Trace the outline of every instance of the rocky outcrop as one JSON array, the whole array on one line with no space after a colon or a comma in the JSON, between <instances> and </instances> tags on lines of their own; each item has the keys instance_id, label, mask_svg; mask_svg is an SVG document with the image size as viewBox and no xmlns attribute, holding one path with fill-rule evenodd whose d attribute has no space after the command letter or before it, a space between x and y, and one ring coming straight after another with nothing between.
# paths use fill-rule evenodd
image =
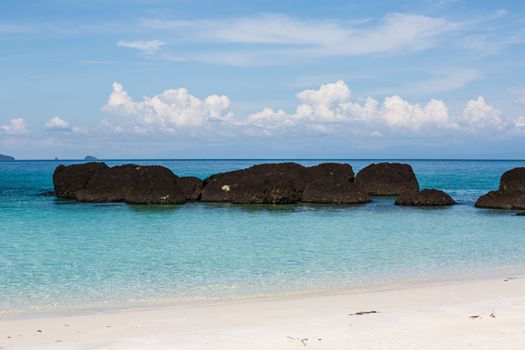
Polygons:
<instances>
[{"instance_id":1,"label":"rocky outcrop","mask_svg":"<svg viewBox=\"0 0 525 350\"><path fill-rule=\"evenodd\" d=\"M391 195L411 193L412 197L401 197L398 202L402 205L446 205L453 200L445 194L438 194L430 190L418 192L419 186L410 165L392 163L374 164L364 169L355 178L353 169L349 164L331 163L323 163L315 166L307 167L294 163L260 164L249 168L212 175L203 181L195 177L178 177L168 169L160 166L144 166L129 164L110 168L103 163L88 163L68 166L58 166L53 177L57 197L70 198L85 202L123 202L135 204L174 204L188 201L223 202L242 204L291 204L300 202L311 203L342 204L355 204L370 202L370 194L379 195Z\"/></svg>"},{"instance_id":2,"label":"rocky outcrop","mask_svg":"<svg viewBox=\"0 0 525 350\"><path fill-rule=\"evenodd\" d=\"M141 166L133 164L128 164L105 169L94 173L84 188L77 191L75 198L80 201L85 202L123 202L133 204L171 204L184 203L186 199L185 195L178 183L178 177L167 168L160 166Z\"/></svg>"},{"instance_id":3,"label":"rocky outcrop","mask_svg":"<svg viewBox=\"0 0 525 350\"><path fill-rule=\"evenodd\" d=\"M331 163L325 163L307 168L307 178L301 200L302 202L309 203L342 204L357 204L370 202L371 199L369 195L354 183L354 173L352 168L349 164Z\"/></svg>"},{"instance_id":4,"label":"rocky outcrop","mask_svg":"<svg viewBox=\"0 0 525 350\"><path fill-rule=\"evenodd\" d=\"M362 169L357 175L355 180L356 184L362 188L366 192L372 195L381 196L395 196L409 192L415 192L419 191L419 184L411 166L407 164L395 163L380 163L376 164L372 164Z\"/></svg>"},{"instance_id":5,"label":"rocky outcrop","mask_svg":"<svg viewBox=\"0 0 525 350\"><path fill-rule=\"evenodd\" d=\"M206 202L228 202L242 204L290 204L299 202L316 203L347 204L365 203L371 200L368 194L355 185L353 168L348 164L325 163L310 167L305 167L295 163L258 164L247 169L213 175L205 180L200 200Z\"/></svg>"},{"instance_id":6,"label":"rocky outcrop","mask_svg":"<svg viewBox=\"0 0 525 350\"><path fill-rule=\"evenodd\" d=\"M480 197L475 204L476 207L481 208L497 209L512 210L521 210L525 209L525 192L521 192L517 191L513 192L497 191L492 191Z\"/></svg>"},{"instance_id":7,"label":"rocky outcrop","mask_svg":"<svg viewBox=\"0 0 525 350\"><path fill-rule=\"evenodd\" d=\"M398 196L395 202L396 205L405 206L448 206L456 204L452 197L446 193L442 191L434 189L426 189L416 192L407 192Z\"/></svg>"},{"instance_id":8,"label":"rocky outcrop","mask_svg":"<svg viewBox=\"0 0 525 350\"><path fill-rule=\"evenodd\" d=\"M475 204L476 207L481 208L486 208L510 210L521 210L525 209L525 168L515 168L504 173L501 178L498 191L492 191L480 197Z\"/></svg>"},{"instance_id":9,"label":"rocky outcrop","mask_svg":"<svg viewBox=\"0 0 525 350\"><path fill-rule=\"evenodd\" d=\"M287 204L296 203L301 200L307 174L306 168L296 163L282 163L278 164L264 164L256 165L246 169L234 171L213 175L204 180L204 186L200 200L206 202L228 202L242 204Z\"/></svg>"},{"instance_id":10,"label":"rocky outcrop","mask_svg":"<svg viewBox=\"0 0 525 350\"><path fill-rule=\"evenodd\" d=\"M55 191L58 198L63 198L76 199L76 194L79 190L84 189L93 175L107 169L107 164L93 162L92 163L76 164L67 166L59 165L55 170L53 176L53 182Z\"/></svg>"},{"instance_id":11,"label":"rocky outcrop","mask_svg":"<svg viewBox=\"0 0 525 350\"><path fill-rule=\"evenodd\" d=\"M179 177L178 182L179 185L184 194L187 201L196 201L200 199L203 187L203 181L196 177L186 176L188 177Z\"/></svg>"},{"instance_id":12,"label":"rocky outcrop","mask_svg":"<svg viewBox=\"0 0 525 350\"><path fill-rule=\"evenodd\" d=\"M0 161L14 161L15 159L14 157L6 155L0 154Z\"/></svg>"},{"instance_id":13,"label":"rocky outcrop","mask_svg":"<svg viewBox=\"0 0 525 350\"><path fill-rule=\"evenodd\" d=\"M508 171L503 174L500 181L499 191L504 192L517 192L515 191L525 192L525 168L515 168Z\"/></svg>"}]
</instances>

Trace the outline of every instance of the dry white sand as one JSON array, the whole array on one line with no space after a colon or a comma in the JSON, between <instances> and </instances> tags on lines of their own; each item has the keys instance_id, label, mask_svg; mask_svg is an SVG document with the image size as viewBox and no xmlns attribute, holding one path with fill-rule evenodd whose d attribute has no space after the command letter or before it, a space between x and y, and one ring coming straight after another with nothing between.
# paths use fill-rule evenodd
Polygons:
<instances>
[{"instance_id":1,"label":"dry white sand","mask_svg":"<svg viewBox=\"0 0 525 350\"><path fill-rule=\"evenodd\" d=\"M243 301L183 303L171 306L137 310L95 312L75 315L33 315L22 318L0 319L0 349L123 349L127 350L176 349L391 349L525 349L525 275L517 278L505 281L505 277L498 279L455 282L436 284L414 285L386 290L366 291L350 291L338 294L285 297ZM370 314L350 315L361 311L378 311Z\"/></svg>"}]
</instances>

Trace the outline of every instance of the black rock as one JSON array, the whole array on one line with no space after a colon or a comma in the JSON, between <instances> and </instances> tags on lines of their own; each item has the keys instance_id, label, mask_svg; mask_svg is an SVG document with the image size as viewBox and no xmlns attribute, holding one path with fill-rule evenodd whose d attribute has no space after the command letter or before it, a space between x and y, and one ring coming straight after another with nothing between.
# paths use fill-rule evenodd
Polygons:
<instances>
[{"instance_id":1,"label":"black rock","mask_svg":"<svg viewBox=\"0 0 525 350\"><path fill-rule=\"evenodd\" d=\"M68 166L60 165L55 169L53 176L53 181L54 187L57 197L75 199L78 191L85 188L88 182L95 173L99 173L108 168L107 164L101 163L93 163L76 164Z\"/></svg>"},{"instance_id":2,"label":"black rock","mask_svg":"<svg viewBox=\"0 0 525 350\"><path fill-rule=\"evenodd\" d=\"M323 163L316 166L307 168L307 178L301 201L307 203L345 204L357 204L370 202L371 199L369 195L354 183L354 173L352 168L349 164L331 163Z\"/></svg>"},{"instance_id":3,"label":"black rock","mask_svg":"<svg viewBox=\"0 0 525 350\"><path fill-rule=\"evenodd\" d=\"M508 171L503 174L500 181L499 191L504 192L509 192L520 191L525 192L525 168L515 168Z\"/></svg>"},{"instance_id":4,"label":"black rock","mask_svg":"<svg viewBox=\"0 0 525 350\"><path fill-rule=\"evenodd\" d=\"M519 213L515 214L518 216L525 216L525 212L521 212Z\"/></svg>"},{"instance_id":5,"label":"black rock","mask_svg":"<svg viewBox=\"0 0 525 350\"><path fill-rule=\"evenodd\" d=\"M6 155L0 154L0 161L14 161L15 159L14 157Z\"/></svg>"},{"instance_id":6,"label":"black rock","mask_svg":"<svg viewBox=\"0 0 525 350\"><path fill-rule=\"evenodd\" d=\"M378 164L372 164L362 169L357 175L355 181L365 192L378 196L396 196L408 192L415 192L419 191L419 184L411 166L407 164L395 163L380 163Z\"/></svg>"},{"instance_id":7,"label":"black rock","mask_svg":"<svg viewBox=\"0 0 525 350\"><path fill-rule=\"evenodd\" d=\"M507 210L525 210L525 192L515 191L511 192L497 191L492 191L482 196L476 201L475 206L480 208L502 209Z\"/></svg>"},{"instance_id":8,"label":"black rock","mask_svg":"<svg viewBox=\"0 0 525 350\"><path fill-rule=\"evenodd\" d=\"M174 204L186 202L186 198L178 182L178 177L170 170L164 167L158 166L141 166L133 164L118 166L104 169L93 174L86 186L78 191L75 196L78 201L87 202L123 202L133 204Z\"/></svg>"},{"instance_id":9,"label":"black rock","mask_svg":"<svg viewBox=\"0 0 525 350\"><path fill-rule=\"evenodd\" d=\"M253 166L247 169L234 171L213 175L204 180L204 186L201 196L201 201L208 202L228 202L242 204L287 204L300 202L307 177L307 169L301 165L294 163L279 163L277 164L262 164Z\"/></svg>"},{"instance_id":10,"label":"black rock","mask_svg":"<svg viewBox=\"0 0 525 350\"><path fill-rule=\"evenodd\" d=\"M478 198L475 204L476 207L481 208L503 209L508 210L520 210L525 209L525 168L514 168L504 173L501 177L498 191L492 191Z\"/></svg>"},{"instance_id":11,"label":"black rock","mask_svg":"<svg viewBox=\"0 0 525 350\"><path fill-rule=\"evenodd\" d=\"M200 199L203 187L203 181L196 177L186 176L188 177L179 177L178 182L179 185L184 194L186 201L196 201Z\"/></svg>"},{"instance_id":12,"label":"black rock","mask_svg":"<svg viewBox=\"0 0 525 350\"><path fill-rule=\"evenodd\" d=\"M426 189L416 192L407 192L400 195L396 198L395 204L403 206L448 206L456 204L452 197L451 197L446 193L442 191L434 189Z\"/></svg>"}]
</instances>

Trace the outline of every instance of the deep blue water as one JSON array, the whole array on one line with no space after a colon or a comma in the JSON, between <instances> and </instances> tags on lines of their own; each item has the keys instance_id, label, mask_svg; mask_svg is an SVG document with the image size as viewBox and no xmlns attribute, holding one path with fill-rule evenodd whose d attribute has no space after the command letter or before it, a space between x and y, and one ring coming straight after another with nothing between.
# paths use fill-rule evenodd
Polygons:
<instances>
[{"instance_id":1,"label":"deep blue water","mask_svg":"<svg viewBox=\"0 0 525 350\"><path fill-rule=\"evenodd\" d=\"M525 271L525 220L511 212L475 209L473 204L478 196L498 186L500 174L509 169L525 165L525 161L403 161L412 164L422 187L444 189L460 203L452 208L430 209L396 207L391 198L376 198L372 203L358 206L291 205L281 206L248 206L221 204L188 204L177 206L131 206L123 204L84 204L35 195L52 189L52 172L57 165L73 162L39 161L0 162L0 313L16 310L90 307L151 302L201 297L223 297L342 288L400 281L437 280L494 274L505 276ZM134 161L140 164L160 164L170 168L179 175L193 175L203 178L214 173L246 167L264 161L232 160L167 160L163 161ZM373 161L348 160L356 172ZM321 161L297 161L305 165L317 164ZM128 161L108 161L111 166Z\"/></svg>"}]
</instances>

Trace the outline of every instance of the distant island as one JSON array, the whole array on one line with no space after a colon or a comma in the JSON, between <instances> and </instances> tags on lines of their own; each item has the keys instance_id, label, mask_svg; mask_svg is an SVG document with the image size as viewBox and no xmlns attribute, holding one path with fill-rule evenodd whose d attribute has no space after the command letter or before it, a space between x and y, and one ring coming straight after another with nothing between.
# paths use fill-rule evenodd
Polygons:
<instances>
[{"instance_id":1,"label":"distant island","mask_svg":"<svg viewBox=\"0 0 525 350\"><path fill-rule=\"evenodd\" d=\"M98 160L98 158L93 156L87 155L89 156L84 157L84 160L90 161L94 161Z\"/></svg>"},{"instance_id":2,"label":"distant island","mask_svg":"<svg viewBox=\"0 0 525 350\"><path fill-rule=\"evenodd\" d=\"M0 154L0 161L14 161L15 159L14 157L6 155Z\"/></svg>"}]
</instances>

